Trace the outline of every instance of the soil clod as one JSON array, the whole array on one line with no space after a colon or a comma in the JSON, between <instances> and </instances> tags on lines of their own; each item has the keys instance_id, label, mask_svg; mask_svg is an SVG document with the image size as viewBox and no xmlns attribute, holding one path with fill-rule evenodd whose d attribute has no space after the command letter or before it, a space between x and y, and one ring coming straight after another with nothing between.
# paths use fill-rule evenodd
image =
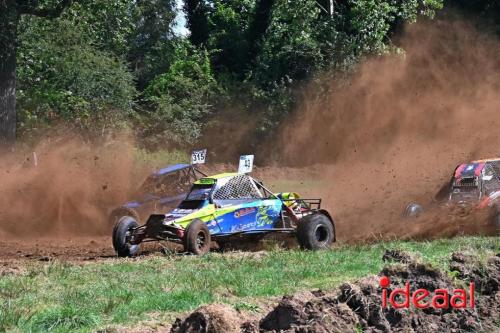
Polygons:
<instances>
[{"instance_id":1,"label":"soil clod","mask_svg":"<svg viewBox=\"0 0 500 333\"><path fill-rule=\"evenodd\" d=\"M240 332L240 320L236 311L227 305L217 304L210 305L201 307L190 315L183 321L178 318L172 327L171 333L229 333Z\"/></svg>"},{"instance_id":2,"label":"soil clod","mask_svg":"<svg viewBox=\"0 0 500 333\"><path fill-rule=\"evenodd\" d=\"M383 261L388 262L392 261L404 263L409 263L415 260L414 256L409 253L405 251L399 250L393 250L387 249L384 254L382 258Z\"/></svg>"},{"instance_id":3,"label":"soil clod","mask_svg":"<svg viewBox=\"0 0 500 333\"><path fill-rule=\"evenodd\" d=\"M500 317L500 294L499 289L500 255L489 258L484 265L478 258L461 253L454 253L450 261L450 269L457 272L457 279L453 279L444 272L429 265L417 262L411 254L401 251L389 250L384 254L383 261L397 261L384 267L378 276L370 276L353 283L344 283L332 293L321 291L284 296L278 304L259 321L239 322L233 310L207 312L206 307L200 308L183 321L177 320L171 333L188 332L219 332L222 326L226 332L242 332L246 333L273 332L301 333L306 332L368 332L372 333L391 332L498 332L498 325L495 321ZM419 309L410 304L408 308L397 309L390 305L382 308L382 293L381 280L383 276L390 278L390 284L384 285L389 295L395 288L403 288L408 281L412 291L422 288L427 290L432 294L437 289L447 289L451 298L454 288L462 288L473 280L482 290L475 289L475 306L457 309L452 307Z\"/></svg>"}]
</instances>

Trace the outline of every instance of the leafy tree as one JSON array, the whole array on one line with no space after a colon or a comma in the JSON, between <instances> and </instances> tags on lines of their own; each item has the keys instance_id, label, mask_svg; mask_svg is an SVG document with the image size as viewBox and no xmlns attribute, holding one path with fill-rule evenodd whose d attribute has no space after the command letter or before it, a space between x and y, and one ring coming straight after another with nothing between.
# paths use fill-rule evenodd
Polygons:
<instances>
[{"instance_id":1,"label":"leafy tree","mask_svg":"<svg viewBox=\"0 0 500 333\"><path fill-rule=\"evenodd\" d=\"M248 55L247 64L253 64L257 55L259 54L260 50L261 43L265 33L269 26L271 19L271 11L276 0L257 0L256 2L252 19L250 20L250 24L247 31L247 38L249 47L248 50Z\"/></svg>"},{"instance_id":2,"label":"leafy tree","mask_svg":"<svg viewBox=\"0 0 500 333\"><path fill-rule=\"evenodd\" d=\"M389 38L397 20L414 21L419 12L431 15L442 6L442 1L408 1L400 2L390 1L358 0L339 3L326 1L318 2L314 0L278 1L272 9L272 18L263 41L261 52L258 57L256 76L257 81L263 83L267 82L272 84L284 80L302 80L310 77L318 70L332 67L336 68L350 58L349 63L365 54L384 53L391 45ZM328 7L334 11L325 16L325 7L330 3Z\"/></svg>"},{"instance_id":3,"label":"leafy tree","mask_svg":"<svg viewBox=\"0 0 500 333\"><path fill-rule=\"evenodd\" d=\"M256 78L258 82L274 84L283 79L289 80L296 79L304 79L317 65L317 61L322 61L321 58L320 46L315 38L315 33L316 23L320 11L315 1L307 0L298 0L296 1L278 1L273 8L273 15L263 42L262 51L258 57Z\"/></svg>"},{"instance_id":4,"label":"leafy tree","mask_svg":"<svg viewBox=\"0 0 500 333\"><path fill-rule=\"evenodd\" d=\"M212 55L211 60L215 71L227 75L243 80L245 70L248 68L248 55L250 44L247 33L253 16L254 0L215 0L212 4L212 10L208 16L208 27L210 34L205 46L212 51Z\"/></svg>"},{"instance_id":5,"label":"leafy tree","mask_svg":"<svg viewBox=\"0 0 500 333\"><path fill-rule=\"evenodd\" d=\"M257 86L253 93L265 107L261 109L265 116L259 130L265 132L276 127L284 116L293 109L296 102L295 87L300 87L301 82L312 80L324 73L337 73L351 70L364 56L387 53L394 47L391 42L391 37L401 22L415 21L420 12L431 17L442 5L442 1L379 1L371 0L331 1L296 0L292 1L278 1L272 6L270 21L262 39L254 67L247 78ZM323 90L319 89L318 95Z\"/></svg>"},{"instance_id":6,"label":"leafy tree","mask_svg":"<svg viewBox=\"0 0 500 333\"><path fill-rule=\"evenodd\" d=\"M445 0L445 7L453 9L457 11L468 18L473 18L481 29L495 33L500 37L500 1L496 0Z\"/></svg>"},{"instance_id":7,"label":"leafy tree","mask_svg":"<svg viewBox=\"0 0 500 333\"><path fill-rule=\"evenodd\" d=\"M204 45L207 41L209 36L208 21L208 15L210 11L210 5L207 0L184 0L184 9L186 13L187 19L187 26L190 31L190 40L193 45L197 46Z\"/></svg>"},{"instance_id":8,"label":"leafy tree","mask_svg":"<svg viewBox=\"0 0 500 333\"><path fill-rule=\"evenodd\" d=\"M177 42L172 29L176 19L175 0L143 0L137 1L132 13L133 30L128 38L129 48L127 58L134 73L137 79L138 87L140 90L144 89L149 81L153 79L156 75L166 71L169 67L175 56L175 45Z\"/></svg>"},{"instance_id":9,"label":"leafy tree","mask_svg":"<svg viewBox=\"0 0 500 333\"><path fill-rule=\"evenodd\" d=\"M125 58L130 48L130 39L136 28L135 23L134 12L140 1L120 0L79 0L64 12L60 19L68 21L80 30L82 35L87 37L94 48L107 52L121 58Z\"/></svg>"},{"instance_id":10,"label":"leafy tree","mask_svg":"<svg viewBox=\"0 0 500 333\"><path fill-rule=\"evenodd\" d=\"M203 1L185 1L185 10L190 30L190 41L196 46L210 50L212 62L215 72L226 77L230 77L242 80L247 70L251 69L251 65L259 49L259 43L269 23L271 8L274 0L207 0Z\"/></svg>"},{"instance_id":11,"label":"leafy tree","mask_svg":"<svg viewBox=\"0 0 500 333\"><path fill-rule=\"evenodd\" d=\"M297 88L328 73L346 73L366 56L383 54L397 49L391 41L405 23L415 21L420 14L430 17L443 6L443 0L184 0L184 7L190 36L176 36L173 27L176 22L176 0L81 0L73 2L69 0L0 0L0 136L4 142L15 138L15 88L16 52L18 61L18 122L22 132L61 120L92 132L134 120L138 132L144 143L156 147L165 146L165 139L177 145L194 143L198 139L208 117L215 115L216 110L235 106L262 120L258 125L258 132L270 132L295 105ZM483 22L498 22L498 2L490 0L450 1L446 5L477 12ZM51 16L56 20L44 20Z\"/></svg>"},{"instance_id":12,"label":"leafy tree","mask_svg":"<svg viewBox=\"0 0 500 333\"><path fill-rule=\"evenodd\" d=\"M170 143L181 145L192 144L201 134L201 129L208 118L214 111L214 105L222 94L213 76L208 54L202 51L198 51L183 43L179 43L176 52L176 60L166 73L159 75L151 81L144 94L144 100L148 110L141 113L140 120L142 131L142 138L152 147L164 147Z\"/></svg>"},{"instance_id":13,"label":"leafy tree","mask_svg":"<svg viewBox=\"0 0 500 333\"><path fill-rule=\"evenodd\" d=\"M72 0L48 1L24 0L0 0L0 31L2 32L0 36L0 145L10 144L15 140L16 132L16 65L17 43L17 29L19 21L22 15L26 14L49 18L53 18L59 16L65 8L71 4Z\"/></svg>"},{"instance_id":14,"label":"leafy tree","mask_svg":"<svg viewBox=\"0 0 500 333\"><path fill-rule=\"evenodd\" d=\"M94 135L103 133L103 129L117 126L132 110L135 93L133 78L124 63L107 51L95 49L92 45L93 39L84 32L70 19L61 19L50 22L36 17L24 17L19 25L21 43L18 49L19 113L19 128L24 131L46 125L59 120L64 120Z\"/></svg>"}]
</instances>

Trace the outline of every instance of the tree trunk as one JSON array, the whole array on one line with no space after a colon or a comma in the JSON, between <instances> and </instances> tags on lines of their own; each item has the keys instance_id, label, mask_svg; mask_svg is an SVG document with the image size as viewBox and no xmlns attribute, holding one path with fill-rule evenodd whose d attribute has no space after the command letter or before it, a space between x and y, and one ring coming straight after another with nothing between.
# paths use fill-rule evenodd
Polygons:
<instances>
[{"instance_id":1,"label":"tree trunk","mask_svg":"<svg viewBox=\"0 0 500 333\"><path fill-rule=\"evenodd\" d=\"M19 15L15 5L10 5L8 0L6 7L0 6L0 31L2 31L0 38L0 148L14 144L16 133L16 58L17 36L17 26Z\"/></svg>"},{"instance_id":2,"label":"tree trunk","mask_svg":"<svg viewBox=\"0 0 500 333\"><path fill-rule=\"evenodd\" d=\"M269 26L271 21L271 17L272 7L274 6L275 0L259 0L255 6L255 14L252 20L248 29L247 36L249 47L247 64L251 64L256 58L260 51L261 43L264 35Z\"/></svg>"},{"instance_id":3,"label":"tree trunk","mask_svg":"<svg viewBox=\"0 0 500 333\"><path fill-rule=\"evenodd\" d=\"M334 0L317 0L317 3L321 10L323 14L328 14L326 15L332 16L334 11Z\"/></svg>"},{"instance_id":4,"label":"tree trunk","mask_svg":"<svg viewBox=\"0 0 500 333\"><path fill-rule=\"evenodd\" d=\"M9 56L0 63L0 145L7 145L11 144L15 141L16 125L16 68L15 51L14 54Z\"/></svg>"},{"instance_id":5,"label":"tree trunk","mask_svg":"<svg viewBox=\"0 0 500 333\"><path fill-rule=\"evenodd\" d=\"M209 36L208 25L208 10L207 6L204 1L198 0L184 0L184 9L186 13L187 25L190 31L190 40L193 44L197 46L201 45L206 44Z\"/></svg>"}]
</instances>

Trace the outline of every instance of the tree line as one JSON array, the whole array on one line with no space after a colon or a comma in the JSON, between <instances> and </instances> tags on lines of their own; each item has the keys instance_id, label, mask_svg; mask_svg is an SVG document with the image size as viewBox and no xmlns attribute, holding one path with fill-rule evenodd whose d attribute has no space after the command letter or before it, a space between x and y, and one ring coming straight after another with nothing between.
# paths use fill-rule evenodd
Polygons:
<instances>
[{"instance_id":1,"label":"tree line","mask_svg":"<svg viewBox=\"0 0 500 333\"><path fill-rule=\"evenodd\" d=\"M141 144L149 148L191 145L199 140L205 127L223 110L235 110L253 115L258 119L256 134L270 133L294 107L296 100L295 89L325 73L344 73L353 69L364 57L389 53L399 50L391 41L407 22L415 22L418 17L433 18L445 5L481 17L488 25L498 27L499 7L496 1L389 0L187 0L180 2L173 0L0 0L0 140L4 145L23 138L33 138L60 123L92 138L103 137L118 129L129 128L136 134ZM179 14L184 14L189 34L179 34Z\"/></svg>"}]
</instances>

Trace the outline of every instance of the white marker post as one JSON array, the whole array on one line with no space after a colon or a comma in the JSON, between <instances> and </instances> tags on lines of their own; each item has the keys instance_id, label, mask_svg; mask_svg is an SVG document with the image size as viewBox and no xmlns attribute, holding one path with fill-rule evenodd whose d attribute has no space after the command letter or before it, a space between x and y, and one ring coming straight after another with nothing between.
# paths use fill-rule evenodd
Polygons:
<instances>
[{"instance_id":1,"label":"white marker post","mask_svg":"<svg viewBox=\"0 0 500 333\"><path fill-rule=\"evenodd\" d=\"M239 173L241 174L248 173L252 172L253 167L254 155L243 155L241 156L240 156L238 172Z\"/></svg>"},{"instance_id":2,"label":"white marker post","mask_svg":"<svg viewBox=\"0 0 500 333\"><path fill-rule=\"evenodd\" d=\"M191 163L192 165L199 164L204 164L206 159L207 148L202 150L196 150L192 152L191 159Z\"/></svg>"}]
</instances>

